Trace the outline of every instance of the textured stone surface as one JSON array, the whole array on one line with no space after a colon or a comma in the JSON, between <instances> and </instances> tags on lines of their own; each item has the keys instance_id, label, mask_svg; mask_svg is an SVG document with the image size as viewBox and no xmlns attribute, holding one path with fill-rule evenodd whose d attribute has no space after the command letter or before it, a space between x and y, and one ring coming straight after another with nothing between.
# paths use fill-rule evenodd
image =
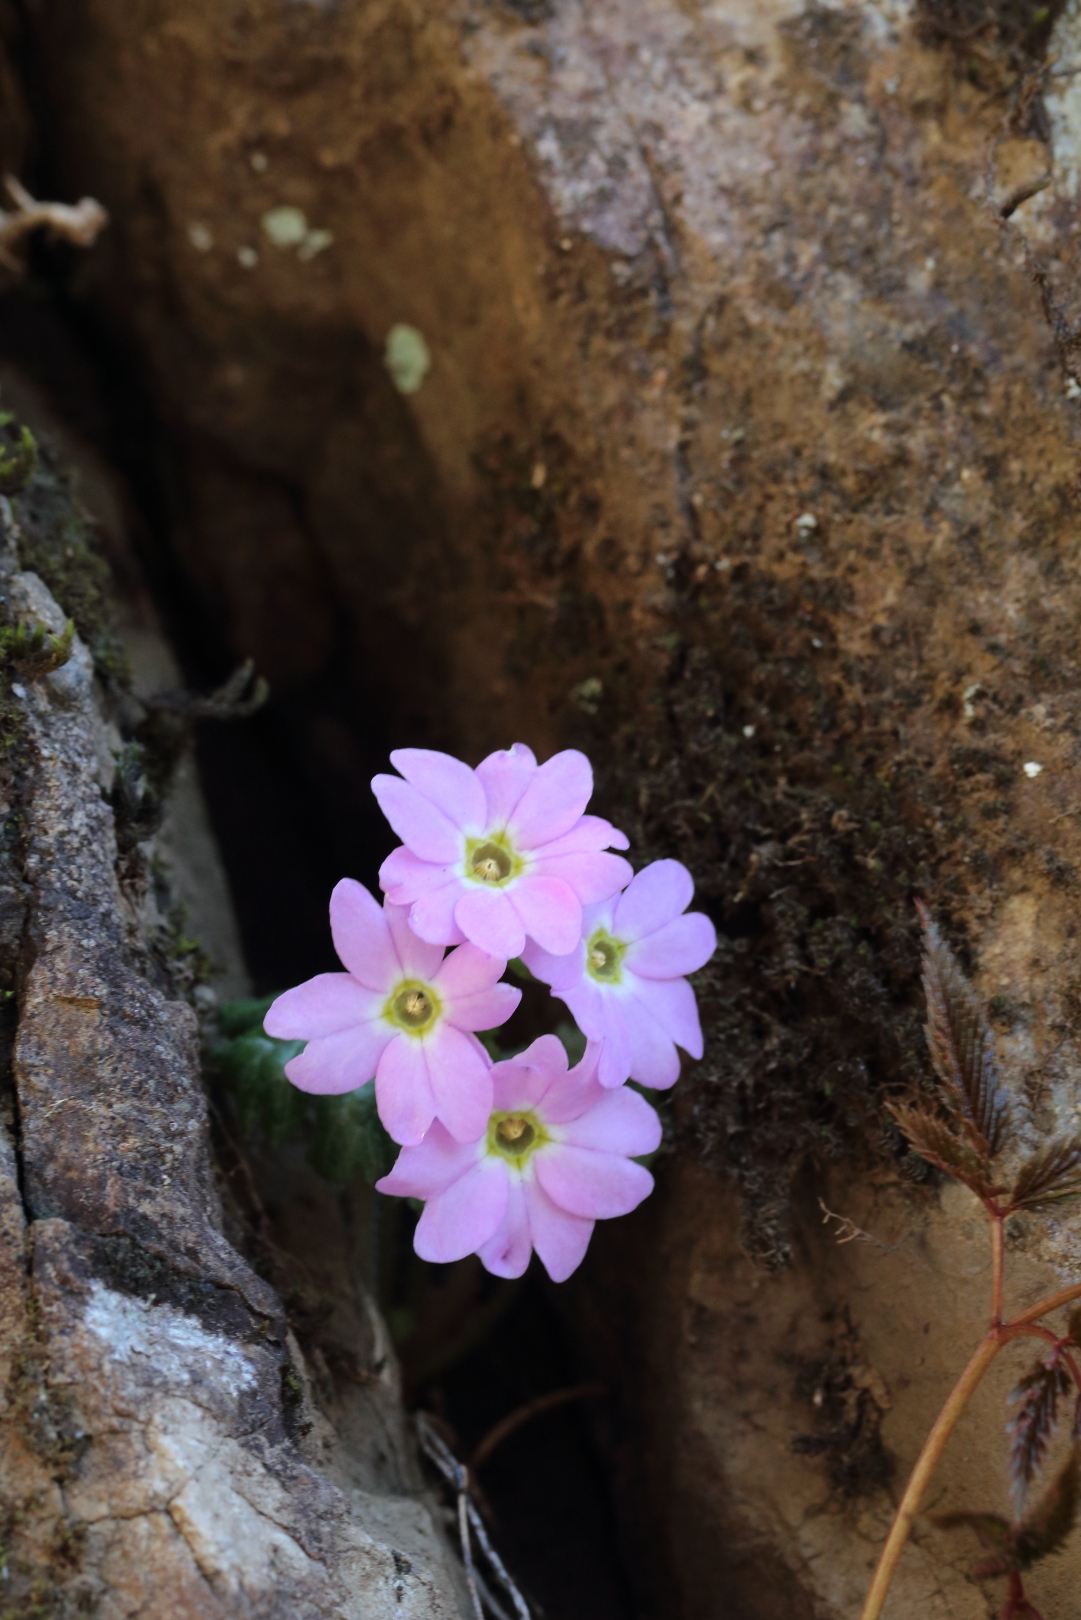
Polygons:
<instances>
[{"instance_id":1,"label":"textured stone surface","mask_svg":"<svg viewBox=\"0 0 1081 1620\"><path fill-rule=\"evenodd\" d=\"M346 1444L332 1422L334 1395L318 1404L280 1300L225 1240L211 1163L195 1013L186 1002L168 999L153 971L139 909L117 878L113 816L103 797L114 763L90 655L77 638L71 660L44 679L16 678L7 701L20 706L5 759L14 761L20 843L7 851L6 877L19 885L24 907L11 1128L0 1162L0 1345L5 1391L0 1419L5 1612L126 1616L452 1617L462 1613L459 1586L403 1432L396 1376L377 1321L354 1323L349 1345L366 1387L362 1407L347 1390L342 1410L356 1431ZM61 630L65 618L37 576L17 571L18 528L5 501L3 596L19 621Z\"/></svg>"}]
</instances>

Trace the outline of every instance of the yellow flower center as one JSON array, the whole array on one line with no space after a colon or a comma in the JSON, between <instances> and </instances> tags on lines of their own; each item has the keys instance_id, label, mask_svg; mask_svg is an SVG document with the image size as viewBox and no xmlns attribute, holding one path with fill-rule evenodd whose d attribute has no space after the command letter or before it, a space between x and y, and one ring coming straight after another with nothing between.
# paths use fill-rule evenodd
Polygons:
<instances>
[{"instance_id":1,"label":"yellow flower center","mask_svg":"<svg viewBox=\"0 0 1081 1620\"><path fill-rule=\"evenodd\" d=\"M620 982L622 975L621 963L628 946L602 929L598 929L586 943L586 967L591 977L604 985Z\"/></svg>"},{"instance_id":2,"label":"yellow flower center","mask_svg":"<svg viewBox=\"0 0 1081 1620\"><path fill-rule=\"evenodd\" d=\"M414 1035L421 1035L427 1032L437 1020L441 1011L441 1006L432 988L418 981L403 981L391 995L384 1009L384 1017L407 1033Z\"/></svg>"},{"instance_id":3,"label":"yellow flower center","mask_svg":"<svg viewBox=\"0 0 1081 1620\"><path fill-rule=\"evenodd\" d=\"M468 880L492 887L504 886L523 871L524 862L516 852L504 833L496 833L481 839L467 840L464 874Z\"/></svg>"},{"instance_id":4,"label":"yellow flower center","mask_svg":"<svg viewBox=\"0 0 1081 1620\"><path fill-rule=\"evenodd\" d=\"M532 1112L520 1113L495 1113L490 1117L488 1135L488 1152L495 1152L519 1169L524 1165L533 1152L549 1139L542 1124Z\"/></svg>"}]
</instances>

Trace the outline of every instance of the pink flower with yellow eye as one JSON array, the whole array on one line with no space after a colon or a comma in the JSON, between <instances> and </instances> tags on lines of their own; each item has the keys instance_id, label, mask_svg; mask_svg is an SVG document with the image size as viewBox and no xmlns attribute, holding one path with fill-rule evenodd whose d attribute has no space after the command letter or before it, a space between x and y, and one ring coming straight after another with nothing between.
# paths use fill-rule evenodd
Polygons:
<instances>
[{"instance_id":1,"label":"pink flower with yellow eye","mask_svg":"<svg viewBox=\"0 0 1081 1620\"><path fill-rule=\"evenodd\" d=\"M301 1090L317 1094L338 1094L359 1088L374 1077L378 1113L391 1138L402 1144L419 1143L436 1119L451 1139L473 1143L485 1132L492 1106L491 1060L474 1032L502 1025L518 1005L522 992L498 981L507 964L468 943L448 952L417 937L409 927L405 910L388 902L381 906L361 884L345 878L333 890L330 907L332 938L346 972L321 974L276 998L264 1018L264 1030L272 1037L307 1040L306 1049L284 1066L288 1079Z\"/></svg>"},{"instance_id":2,"label":"pink flower with yellow eye","mask_svg":"<svg viewBox=\"0 0 1081 1620\"><path fill-rule=\"evenodd\" d=\"M425 1200L414 1238L416 1253L428 1261L449 1262L475 1252L488 1270L502 1277L520 1277L535 1249L553 1281L564 1281L581 1263L597 1220L631 1212L653 1189L653 1176L633 1159L655 1151L662 1137L659 1117L640 1094L629 1088L602 1088L596 1076L598 1050L591 1046L580 1064L569 1071L565 1049L553 1034L540 1037L521 1055L492 1067L493 1106L481 1139L471 1144L458 1142L437 1122L419 1145L404 1147L392 1171L375 1185L381 1192Z\"/></svg>"},{"instance_id":3,"label":"pink flower with yellow eye","mask_svg":"<svg viewBox=\"0 0 1081 1620\"><path fill-rule=\"evenodd\" d=\"M530 944L522 954L527 967L563 1001L588 1039L601 1043L597 1075L603 1086L619 1086L630 1077L645 1086L663 1089L674 1084L681 1070L677 1044L695 1058L703 1056L703 1040L694 991L684 976L703 967L717 947L714 926L702 912L684 913L694 893L692 876L682 864L668 858L645 867L616 899L584 909L583 938L572 952L561 958Z\"/></svg>"},{"instance_id":4,"label":"pink flower with yellow eye","mask_svg":"<svg viewBox=\"0 0 1081 1620\"><path fill-rule=\"evenodd\" d=\"M517 744L488 756L475 770L444 753L414 749L395 750L390 759L401 776L378 775L371 784L381 807L403 844L384 861L379 880L392 903L409 907L410 926L423 940L448 945L467 940L492 955L506 959L521 954L528 937L555 955L571 952L580 939L583 906L607 900L629 881L632 868L609 848L627 848L627 838L603 819L583 813L594 788L589 760L575 749L559 752L540 766L528 746Z\"/></svg>"}]
</instances>

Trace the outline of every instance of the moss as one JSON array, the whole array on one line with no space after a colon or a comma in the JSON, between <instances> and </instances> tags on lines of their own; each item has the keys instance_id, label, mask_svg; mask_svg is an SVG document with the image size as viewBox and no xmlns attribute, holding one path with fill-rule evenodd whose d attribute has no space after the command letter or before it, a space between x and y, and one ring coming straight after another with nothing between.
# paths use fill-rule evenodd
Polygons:
<instances>
[{"instance_id":1,"label":"moss","mask_svg":"<svg viewBox=\"0 0 1081 1620\"><path fill-rule=\"evenodd\" d=\"M917 1180L926 1175L901 1142L883 1107L884 1096L926 1084L914 896L929 894L946 921L963 910L957 851L962 846L968 875L992 891L1007 856L1003 824L977 816L1006 762L991 750L950 770L911 746L898 722L897 679L888 649L858 659L838 652L832 627L844 590L825 570L783 582L742 564L705 599L680 580L679 637L660 663L652 725L632 691L624 697L627 720L611 735L599 720L581 741L604 761L600 782L602 808L630 835L638 863L671 855L687 863L720 934L717 956L697 978L708 1049L674 1099L678 1139L735 1177L743 1193L746 1246L771 1264L789 1257L790 1188L806 1160L892 1161Z\"/></svg>"},{"instance_id":2,"label":"moss","mask_svg":"<svg viewBox=\"0 0 1081 1620\"><path fill-rule=\"evenodd\" d=\"M1 412L0 417L0 494L10 496L18 493L24 488L33 474L37 463L37 444L28 427L16 425L10 412Z\"/></svg>"},{"instance_id":3,"label":"moss","mask_svg":"<svg viewBox=\"0 0 1081 1620\"><path fill-rule=\"evenodd\" d=\"M47 444L42 444L34 474L12 504L20 529L19 550L22 566L40 576L91 652L97 674L108 687L125 686L130 680L130 663L121 641L109 595L109 567L98 549L91 523L78 506L72 482Z\"/></svg>"}]
</instances>

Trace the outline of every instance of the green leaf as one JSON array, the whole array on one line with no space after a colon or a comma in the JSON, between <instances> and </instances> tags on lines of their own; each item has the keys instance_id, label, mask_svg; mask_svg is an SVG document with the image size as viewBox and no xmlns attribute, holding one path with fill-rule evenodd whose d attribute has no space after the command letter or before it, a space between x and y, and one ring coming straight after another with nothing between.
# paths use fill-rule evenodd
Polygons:
<instances>
[{"instance_id":1,"label":"green leaf","mask_svg":"<svg viewBox=\"0 0 1081 1620\"><path fill-rule=\"evenodd\" d=\"M1026 1569L1039 1560L1061 1550L1075 1523L1081 1492L1081 1469L1079 1465L1078 1450L1075 1445L1061 1471L1036 1508L1016 1530L1014 1538L1019 1568Z\"/></svg>"},{"instance_id":2,"label":"green leaf","mask_svg":"<svg viewBox=\"0 0 1081 1620\"><path fill-rule=\"evenodd\" d=\"M245 1135L262 1135L273 1148L300 1133L307 1107L307 1097L288 1082L283 1066L304 1049L306 1042L277 1040L260 1032L257 1026L221 1046L216 1054L222 1073L231 1084L238 1120Z\"/></svg>"},{"instance_id":3,"label":"green leaf","mask_svg":"<svg viewBox=\"0 0 1081 1620\"><path fill-rule=\"evenodd\" d=\"M993 1037L979 1001L925 907L917 901L917 909L924 932L923 983L927 1005L926 1036L935 1073L944 1089L949 1110L956 1114L979 1157L986 1162L1006 1146L1012 1135L1008 1095L998 1074Z\"/></svg>"},{"instance_id":4,"label":"green leaf","mask_svg":"<svg viewBox=\"0 0 1081 1620\"><path fill-rule=\"evenodd\" d=\"M1081 1138L1057 1138L1038 1152L1022 1166L1010 1195L1010 1207L1016 1210L1045 1211L1061 1201L1081 1195Z\"/></svg>"},{"instance_id":5,"label":"green leaf","mask_svg":"<svg viewBox=\"0 0 1081 1620\"><path fill-rule=\"evenodd\" d=\"M1011 1393L1010 1400L1018 1405L1017 1414L1008 1426L1011 1441L1009 1467L1011 1493L1019 1503L1023 1501L1030 1484L1041 1468L1057 1424L1059 1400L1069 1392L1071 1381L1066 1368L1059 1362L1048 1364L1039 1361Z\"/></svg>"},{"instance_id":6,"label":"green leaf","mask_svg":"<svg viewBox=\"0 0 1081 1620\"><path fill-rule=\"evenodd\" d=\"M945 1122L924 1110L896 1104L886 1104L904 1135L919 1154L928 1162L967 1185L980 1196L986 1196L991 1190L986 1171L986 1165L970 1142L956 1137Z\"/></svg>"},{"instance_id":7,"label":"green leaf","mask_svg":"<svg viewBox=\"0 0 1081 1620\"><path fill-rule=\"evenodd\" d=\"M357 1172L371 1185L392 1168L398 1150L378 1118L374 1084L367 1084L358 1090L341 1096L318 1098L316 1110L317 1119L315 1140L309 1153L309 1162L316 1171L335 1184L346 1185Z\"/></svg>"},{"instance_id":8,"label":"green leaf","mask_svg":"<svg viewBox=\"0 0 1081 1620\"><path fill-rule=\"evenodd\" d=\"M217 1021L223 1035L230 1037L242 1034L252 1028L261 1029L264 1017L277 996L272 995L264 997L240 1000L221 1004L217 1010Z\"/></svg>"}]
</instances>

